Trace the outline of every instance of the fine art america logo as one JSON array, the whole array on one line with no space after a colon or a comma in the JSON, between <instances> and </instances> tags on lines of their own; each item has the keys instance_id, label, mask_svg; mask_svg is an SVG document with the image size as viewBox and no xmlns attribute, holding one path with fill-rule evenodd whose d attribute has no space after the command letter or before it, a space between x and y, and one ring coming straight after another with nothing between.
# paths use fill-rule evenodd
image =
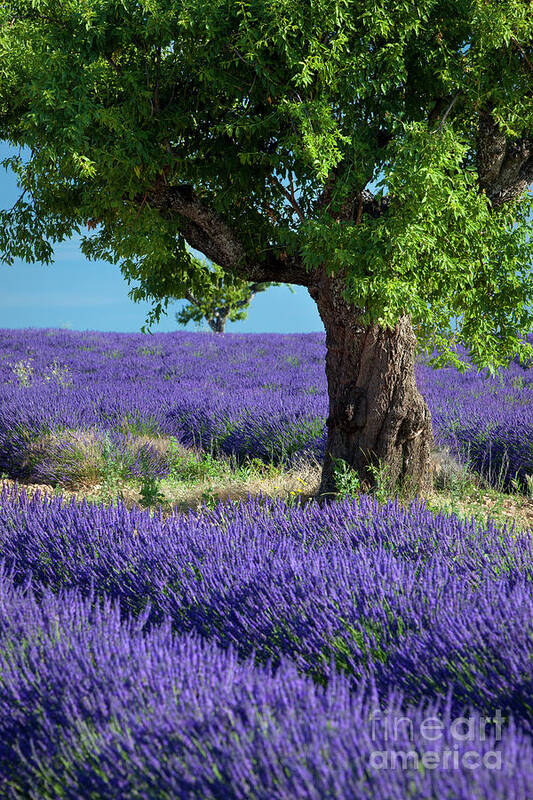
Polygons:
<instances>
[{"instance_id":1,"label":"fine art america logo","mask_svg":"<svg viewBox=\"0 0 533 800\"><path fill-rule=\"evenodd\" d=\"M437 716L418 717L415 723L409 716L395 716L376 708L369 716L371 738L376 747L369 756L369 766L376 770L413 769L447 769L451 770L466 769L473 770L481 768L492 770L502 770L502 754L500 750L488 748L501 740L504 719L499 708L493 716L461 716L444 722ZM478 749L470 749L466 743L477 743Z\"/></svg>"}]
</instances>

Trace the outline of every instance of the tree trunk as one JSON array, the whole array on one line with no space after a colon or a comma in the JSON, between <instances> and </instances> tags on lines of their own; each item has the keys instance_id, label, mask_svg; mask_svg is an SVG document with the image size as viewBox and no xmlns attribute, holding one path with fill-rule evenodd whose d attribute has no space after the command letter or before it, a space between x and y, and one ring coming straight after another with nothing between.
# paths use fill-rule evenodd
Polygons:
<instances>
[{"instance_id":1,"label":"tree trunk","mask_svg":"<svg viewBox=\"0 0 533 800\"><path fill-rule=\"evenodd\" d=\"M414 370L416 340L409 318L404 316L392 330L383 328L376 324L365 327L361 321L362 310L349 305L342 296L342 283L323 274L316 285L308 289L316 303L326 330L326 372L328 384L329 406L327 446L319 495L326 498L338 492L335 473L337 460L341 459L354 469L364 489L373 489L379 481L378 470L390 489L402 489L414 492L424 492L431 484L430 451L432 440L432 430L430 413L416 386Z\"/></svg>"},{"instance_id":2,"label":"tree trunk","mask_svg":"<svg viewBox=\"0 0 533 800\"><path fill-rule=\"evenodd\" d=\"M217 316L210 319L208 319L208 323L212 331L216 333L224 333L225 329L226 317Z\"/></svg>"}]
</instances>

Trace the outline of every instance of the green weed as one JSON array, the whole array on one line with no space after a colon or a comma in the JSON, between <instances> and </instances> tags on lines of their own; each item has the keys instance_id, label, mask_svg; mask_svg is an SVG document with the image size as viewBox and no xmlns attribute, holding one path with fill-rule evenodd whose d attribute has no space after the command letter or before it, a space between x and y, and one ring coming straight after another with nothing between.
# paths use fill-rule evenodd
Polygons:
<instances>
[{"instance_id":1,"label":"green weed","mask_svg":"<svg viewBox=\"0 0 533 800\"><path fill-rule=\"evenodd\" d=\"M360 478L353 468L343 459L335 458L334 475L334 480L337 490L337 494L340 499L352 498L356 498L362 490Z\"/></svg>"},{"instance_id":2,"label":"green weed","mask_svg":"<svg viewBox=\"0 0 533 800\"><path fill-rule=\"evenodd\" d=\"M119 459L108 434L106 434L103 439L101 451L102 457L102 483L101 490L103 499L107 501L111 501L120 495L119 486L119 482L123 476L124 466L120 458Z\"/></svg>"}]
</instances>

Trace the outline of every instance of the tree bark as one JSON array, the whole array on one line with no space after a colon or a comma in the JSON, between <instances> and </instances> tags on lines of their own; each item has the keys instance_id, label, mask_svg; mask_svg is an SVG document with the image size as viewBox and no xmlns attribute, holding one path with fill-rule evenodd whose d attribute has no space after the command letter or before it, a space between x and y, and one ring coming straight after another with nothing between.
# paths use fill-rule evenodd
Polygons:
<instances>
[{"instance_id":1,"label":"tree bark","mask_svg":"<svg viewBox=\"0 0 533 800\"><path fill-rule=\"evenodd\" d=\"M486 110L479 114L478 132L477 165L479 186L487 195L494 207L510 202L525 192L533 181L533 137L527 136L512 141L499 127L490 111Z\"/></svg>"},{"instance_id":2,"label":"tree bark","mask_svg":"<svg viewBox=\"0 0 533 800\"><path fill-rule=\"evenodd\" d=\"M329 415L327 421L327 447L319 493L322 498L333 497L338 491L335 472L338 458L347 463L356 473L364 490L374 489L379 479L377 472L384 465L386 483L390 489L401 489L423 493L431 484L430 452L432 441L431 417L425 401L417 390L414 372L416 339L409 318L404 316L391 331L376 324L368 326L361 324L362 310L349 305L343 297L341 282L323 274L316 285L308 290L316 303L326 330L326 369L329 399Z\"/></svg>"}]
</instances>

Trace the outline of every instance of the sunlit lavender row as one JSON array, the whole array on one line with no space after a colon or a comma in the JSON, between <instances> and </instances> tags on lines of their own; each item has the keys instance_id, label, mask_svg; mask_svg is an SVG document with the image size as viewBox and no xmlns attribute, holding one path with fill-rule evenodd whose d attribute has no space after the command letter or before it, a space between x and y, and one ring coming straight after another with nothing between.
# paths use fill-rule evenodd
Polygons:
<instances>
[{"instance_id":1,"label":"sunlit lavender row","mask_svg":"<svg viewBox=\"0 0 533 800\"><path fill-rule=\"evenodd\" d=\"M434 515L419 505L405 509L393 502L380 508L374 499L362 497L359 504L344 501L323 509L314 504L290 510L283 502L253 500L241 506L221 505L211 512L163 517L119 506L105 510L91 505L27 499L5 490L0 499L0 551L18 583L28 576L55 589L74 588L115 598L126 613L146 613L150 624L170 618L177 633L195 633L224 647L233 646L242 658L255 653L256 660L276 664L286 656L304 673L323 683L339 670L356 682L363 676L372 677L383 691L395 685L414 703L426 697L444 696L453 682L456 708L471 704L482 711L497 707L517 715L528 730L533 726L531 638L533 631L533 544L529 533L503 532L489 523L485 528L444 515Z\"/></svg>"},{"instance_id":2,"label":"sunlit lavender row","mask_svg":"<svg viewBox=\"0 0 533 800\"><path fill-rule=\"evenodd\" d=\"M178 332L151 336L50 330L0 331L0 470L17 477L30 471L38 480L54 482L68 476L69 459L75 459L77 447L101 447L104 439L125 455L133 450L130 467L138 472L139 455L132 444L143 436L174 436L182 443L243 458L249 456L269 461L294 460L312 454L321 458L324 449L327 398L324 368L325 343L322 334L278 335L213 335ZM453 369L435 371L424 365L417 366L418 382L432 412L437 443L450 447L463 461L501 486L523 485L533 472L533 370L513 364L501 378L487 380L473 371L461 376ZM154 468L161 476L169 466L144 443L145 454ZM50 439L49 434L59 430L70 433ZM84 435L91 440L80 443Z\"/></svg>"},{"instance_id":3,"label":"sunlit lavender row","mask_svg":"<svg viewBox=\"0 0 533 800\"><path fill-rule=\"evenodd\" d=\"M167 625L144 633L141 624L121 620L116 608L108 603L96 608L74 591L57 597L47 592L38 604L31 593L14 590L4 576L0 597L0 790L5 797L129 800L255 799L260 800L410 798L527 800L533 777L533 750L530 738L511 721L489 723L477 712L468 712L469 739L444 701L407 708L398 693L391 691L383 701L366 685L353 692L343 677L332 679L325 690L299 675L289 661L279 666L275 674L248 661L240 662L232 650L223 650L192 637L173 638Z\"/></svg>"},{"instance_id":4,"label":"sunlit lavender row","mask_svg":"<svg viewBox=\"0 0 533 800\"><path fill-rule=\"evenodd\" d=\"M433 515L420 506L403 508L395 502L381 507L370 497L319 507L288 508L282 501L261 500L164 518L144 511L28 496L7 487L0 493L0 770L7 796L53 798L59 785L65 798L248 798L290 800L437 797L441 800L526 800L533 777L532 725L533 543L530 535L459 521L455 516Z\"/></svg>"}]
</instances>

